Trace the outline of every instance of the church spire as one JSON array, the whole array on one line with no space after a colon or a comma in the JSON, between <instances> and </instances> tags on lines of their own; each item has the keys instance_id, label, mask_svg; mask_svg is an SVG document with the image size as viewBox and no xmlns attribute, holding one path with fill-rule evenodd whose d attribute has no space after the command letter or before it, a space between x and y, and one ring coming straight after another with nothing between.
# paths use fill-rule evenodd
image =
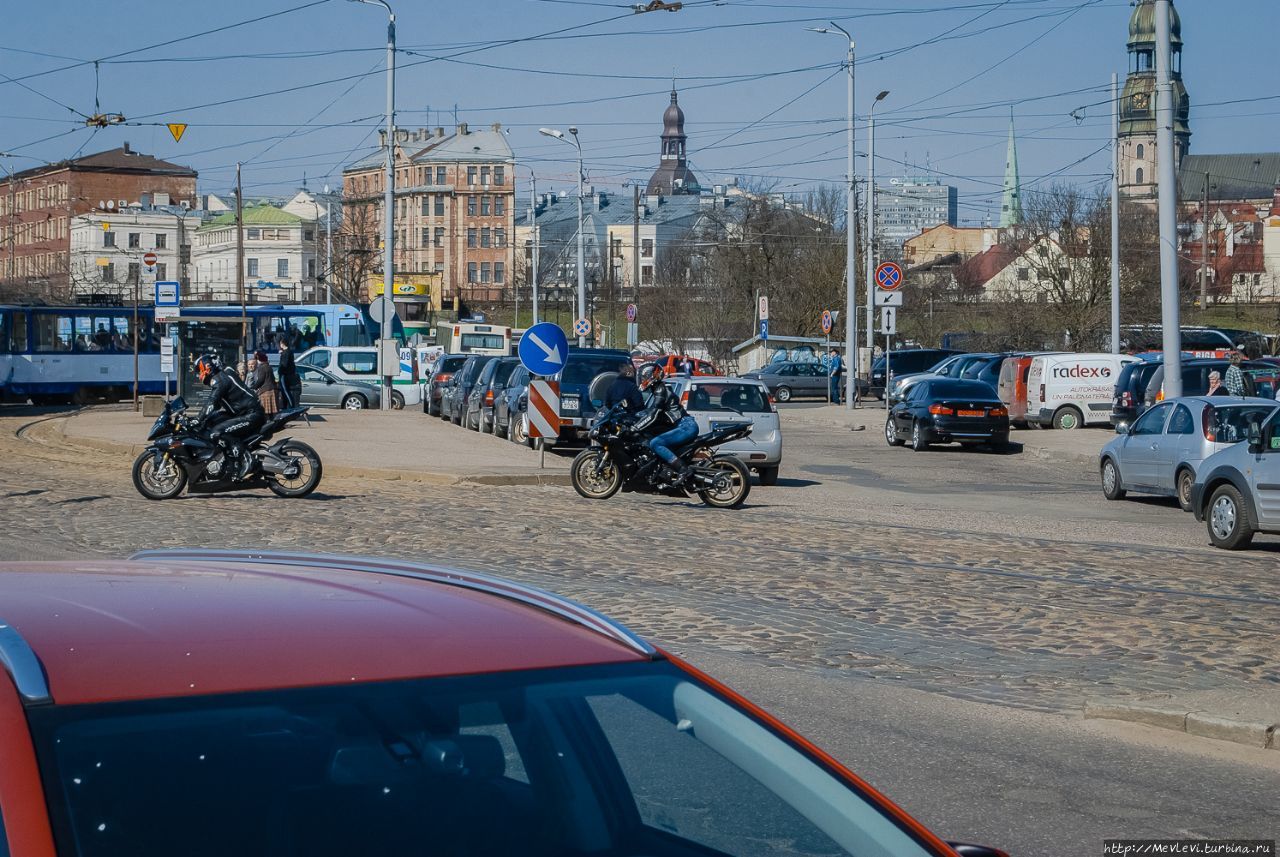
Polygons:
<instances>
[{"instance_id":1,"label":"church spire","mask_svg":"<svg viewBox=\"0 0 1280 857\"><path fill-rule=\"evenodd\" d=\"M1020 178L1017 157L1015 131L1013 115L1011 109L1006 165L1003 190L1000 223L1001 228L1020 225L1023 220L1023 210L1021 200Z\"/></svg>"},{"instance_id":2,"label":"church spire","mask_svg":"<svg viewBox=\"0 0 1280 857\"><path fill-rule=\"evenodd\" d=\"M673 88L670 95L670 103L663 115L663 132L661 136L660 165L649 181L647 193L665 195L698 194L701 190L687 163L687 137L684 130L684 113L678 102L678 96L673 79Z\"/></svg>"}]
</instances>

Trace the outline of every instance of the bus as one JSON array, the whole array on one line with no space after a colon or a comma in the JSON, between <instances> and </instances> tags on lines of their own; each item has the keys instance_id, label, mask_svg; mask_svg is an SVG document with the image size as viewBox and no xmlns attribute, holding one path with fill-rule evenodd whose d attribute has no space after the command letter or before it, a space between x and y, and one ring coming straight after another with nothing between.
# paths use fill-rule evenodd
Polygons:
<instances>
[{"instance_id":1,"label":"bus","mask_svg":"<svg viewBox=\"0 0 1280 857\"><path fill-rule=\"evenodd\" d=\"M512 354L512 328L504 326L465 321L458 321L451 324L447 353L454 354L474 354L506 356Z\"/></svg>"}]
</instances>

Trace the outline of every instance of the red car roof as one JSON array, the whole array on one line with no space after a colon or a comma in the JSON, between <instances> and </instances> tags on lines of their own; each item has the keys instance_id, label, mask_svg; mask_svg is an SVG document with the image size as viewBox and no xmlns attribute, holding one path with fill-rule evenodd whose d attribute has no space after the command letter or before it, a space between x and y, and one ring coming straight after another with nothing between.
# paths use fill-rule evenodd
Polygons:
<instances>
[{"instance_id":1,"label":"red car roof","mask_svg":"<svg viewBox=\"0 0 1280 857\"><path fill-rule=\"evenodd\" d=\"M16 630L41 660L54 703L70 704L555 667L647 659L644 653L583 623L474 587L341 569L324 562L277 565L241 560L212 562L154 559L147 561L0 563L0 620Z\"/></svg>"}]
</instances>

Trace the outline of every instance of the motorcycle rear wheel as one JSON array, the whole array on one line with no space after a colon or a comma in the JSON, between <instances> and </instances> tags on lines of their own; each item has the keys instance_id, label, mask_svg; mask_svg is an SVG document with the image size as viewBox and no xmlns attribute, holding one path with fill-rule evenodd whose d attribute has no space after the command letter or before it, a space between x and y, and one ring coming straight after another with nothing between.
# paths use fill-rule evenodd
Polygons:
<instances>
[{"instance_id":1,"label":"motorcycle rear wheel","mask_svg":"<svg viewBox=\"0 0 1280 857\"><path fill-rule=\"evenodd\" d=\"M749 494L751 482L749 469L740 461L733 456L718 456L708 464L700 465L698 469L703 472L710 471L723 485L699 491L698 495L706 505L716 508L736 508L744 503Z\"/></svg>"},{"instance_id":2,"label":"motorcycle rear wheel","mask_svg":"<svg viewBox=\"0 0 1280 857\"><path fill-rule=\"evenodd\" d=\"M322 474L322 462L315 450L303 442L291 441L283 446L280 450L282 457L291 460L299 465L299 474L291 479L281 474L267 474L268 487L275 495L287 498L301 498L311 493L319 484Z\"/></svg>"},{"instance_id":3,"label":"motorcycle rear wheel","mask_svg":"<svg viewBox=\"0 0 1280 857\"><path fill-rule=\"evenodd\" d=\"M578 454L571 465L571 481L578 494L586 499L601 500L611 497L620 489L623 481L621 470L611 461L606 461L602 471L597 476L596 471L597 464L604 453L600 448L590 448Z\"/></svg>"},{"instance_id":4,"label":"motorcycle rear wheel","mask_svg":"<svg viewBox=\"0 0 1280 857\"><path fill-rule=\"evenodd\" d=\"M171 499L181 494L187 483L186 471L170 458L166 463L165 456L158 456L153 452L147 451L138 456L133 465L132 476L136 490L146 499L157 501Z\"/></svg>"}]
</instances>

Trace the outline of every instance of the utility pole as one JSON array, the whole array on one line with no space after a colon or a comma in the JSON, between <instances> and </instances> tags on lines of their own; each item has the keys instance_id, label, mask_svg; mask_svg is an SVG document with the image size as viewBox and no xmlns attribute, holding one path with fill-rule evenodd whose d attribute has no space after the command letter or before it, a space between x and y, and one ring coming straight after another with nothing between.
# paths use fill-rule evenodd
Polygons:
<instances>
[{"instance_id":1,"label":"utility pole","mask_svg":"<svg viewBox=\"0 0 1280 857\"><path fill-rule=\"evenodd\" d=\"M631 279L632 283L632 301L638 304L639 298L639 286L640 282L639 275L639 254L640 188L637 183L633 188L632 261Z\"/></svg>"},{"instance_id":2,"label":"utility pole","mask_svg":"<svg viewBox=\"0 0 1280 857\"><path fill-rule=\"evenodd\" d=\"M332 231L330 186L325 184L324 189L326 196L326 261L324 269L326 275L325 279L326 285L326 304L332 304L332 281L335 273L333 263L333 240Z\"/></svg>"},{"instance_id":3,"label":"utility pole","mask_svg":"<svg viewBox=\"0 0 1280 857\"><path fill-rule=\"evenodd\" d=\"M1112 137L1113 173L1111 187L1111 350L1114 355L1120 353L1120 246L1119 227L1120 221L1119 170L1120 166L1119 143L1119 103L1118 76L1113 72L1111 83L1112 105Z\"/></svg>"},{"instance_id":4,"label":"utility pole","mask_svg":"<svg viewBox=\"0 0 1280 857\"><path fill-rule=\"evenodd\" d=\"M133 264L134 271L133 346L134 380L133 389L133 404L135 413L139 410L139 381L140 377L139 360L140 288L141 262Z\"/></svg>"},{"instance_id":5,"label":"utility pole","mask_svg":"<svg viewBox=\"0 0 1280 857\"><path fill-rule=\"evenodd\" d=\"M1207 310L1207 296L1209 225L1209 183L1210 173L1204 172L1204 186L1202 216L1202 260L1200 268L1200 307L1202 318Z\"/></svg>"},{"instance_id":6,"label":"utility pole","mask_svg":"<svg viewBox=\"0 0 1280 857\"><path fill-rule=\"evenodd\" d=\"M577 216L577 296L576 319L586 318L586 291L583 210L584 178L583 155L577 127L570 127L568 130L573 139L571 144L576 146L578 155L577 163L578 171ZM563 132L548 128L539 128L540 134L569 143ZM586 347L586 336L578 336L578 347Z\"/></svg>"},{"instance_id":7,"label":"utility pole","mask_svg":"<svg viewBox=\"0 0 1280 857\"><path fill-rule=\"evenodd\" d=\"M531 170L530 207L530 220L532 231L532 263L530 273L530 284L531 282L533 325L539 324L539 296L538 289L540 254L540 243L539 226L537 222L537 206L536 177Z\"/></svg>"},{"instance_id":8,"label":"utility pole","mask_svg":"<svg viewBox=\"0 0 1280 857\"><path fill-rule=\"evenodd\" d=\"M876 198L874 164L875 126L874 109L890 92L882 91L876 96L869 111L868 124L868 151L866 223L865 241L866 245L865 275L867 294L866 298L867 338L868 345L874 341L875 288L875 226ZM889 382L888 373L886 369L886 388Z\"/></svg>"},{"instance_id":9,"label":"utility pole","mask_svg":"<svg viewBox=\"0 0 1280 857\"><path fill-rule=\"evenodd\" d=\"M241 350L239 359L244 360L247 348L247 319L245 269L246 264L244 242L243 207L243 195L241 175L241 163L236 164L236 224L237 228L236 243L237 267L237 283L238 295L242 310L241 331Z\"/></svg>"},{"instance_id":10,"label":"utility pole","mask_svg":"<svg viewBox=\"0 0 1280 857\"><path fill-rule=\"evenodd\" d=\"M1171 0L1156 0L1157 151L1158 155L1160 258L1164 367L1164 391L1166 400L1182 396L1180 314L1179 302L1176 221L1177 190L1175 164L1176 157L1174 128L1175 110L1171 66L1172 62L1170 22Z\"/></svg>"}]
</instances>

